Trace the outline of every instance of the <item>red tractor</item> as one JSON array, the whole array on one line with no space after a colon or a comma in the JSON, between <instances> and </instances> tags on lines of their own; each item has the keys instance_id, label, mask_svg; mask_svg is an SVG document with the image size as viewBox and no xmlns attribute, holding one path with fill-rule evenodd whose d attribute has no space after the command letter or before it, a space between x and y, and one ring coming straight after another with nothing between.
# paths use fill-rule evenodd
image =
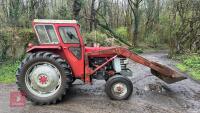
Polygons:
<instances>
[{"instance_id":1,"label":"red tractor","mask_svg":"<svg viewBox=\"0 0 200 113\"><path fill-rule=\"evenodd\" d=\"M76 79L80 79L86 83L92 83L92 79L102 79L106 80L105 90L107 95L112 99L117 100L127 99L132 93L133 87L132 83L126 76L127 73L130 73L130 70L126 67L128 58L134 61L150 68L153 75L154 75L166 82L169 83L177 82L186 78L179 73L167 67L157 63L148 60L136 54L131 52L125 48L119 47L86 47L84 43L83 39L80 33L80 27L76 20L44 20L38 19L33 21L32 25L39 41L39 45L29 44L27 51L27 56L21 63L18 69L16 74L17 84L20 91L24 93L27 99L37 104L50 104L55 103L62 100L62 97L65 95L66 91Z\"/></svg>"}]
</instances>

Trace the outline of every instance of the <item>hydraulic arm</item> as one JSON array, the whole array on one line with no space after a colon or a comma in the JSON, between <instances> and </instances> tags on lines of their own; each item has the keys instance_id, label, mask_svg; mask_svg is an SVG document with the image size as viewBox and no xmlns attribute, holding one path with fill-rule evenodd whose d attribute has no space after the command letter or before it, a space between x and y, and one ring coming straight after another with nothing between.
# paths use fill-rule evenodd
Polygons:
<instances>
[{"instance_id":1,"label":"hydraulic arm","mask_svg":"<svg viewBox=\"0 0 200 113\"><path fill-rule=\"evenodd\" d=\"M172 83L188 78L183 74L178 72L168 67L152 61L146 59L140 56L135 53L132 52L125 48L119 47L113 47L115 48L111 48L103 50L95 51L88 53L86 54L89 56L93 55L97 56L106 55L104 54L108 55L112 55L115 56L115 55L128 58L138 63L148 67L151 69L151 73L167 83Z\"/></svg>"}]
</instances>

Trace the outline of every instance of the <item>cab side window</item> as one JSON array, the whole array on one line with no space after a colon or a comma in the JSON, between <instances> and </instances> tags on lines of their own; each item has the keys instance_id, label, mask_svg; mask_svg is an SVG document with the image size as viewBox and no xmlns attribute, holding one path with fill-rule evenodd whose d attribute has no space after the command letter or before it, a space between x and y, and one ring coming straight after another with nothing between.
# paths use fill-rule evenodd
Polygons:
<instances>
[{"instance_id":1,"label":"cab side window","mask_svg":"<svg viewBox=\"0 0 200 113\"><path fill-rule=\"evenodd\" d=\"M52 25L36 25L35 28L38 35L38 36L40 43L45 44L51 44L54 43L52 44L57 43L59 42L56 34Z\"/></svg>"}]
</instances>

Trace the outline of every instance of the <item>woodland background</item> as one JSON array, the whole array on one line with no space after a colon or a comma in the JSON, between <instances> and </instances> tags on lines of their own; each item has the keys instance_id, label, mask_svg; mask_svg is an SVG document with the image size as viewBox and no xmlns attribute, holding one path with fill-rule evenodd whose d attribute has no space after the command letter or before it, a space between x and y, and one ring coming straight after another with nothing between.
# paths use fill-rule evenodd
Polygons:
<instances>
[{"instance_id":1,"label":"woodland background","mask_svg":"<svg viewBox=\"0 0 200 113\"><path fill-rule=\"evenodd\" d=\"M94 43L98 43L102 46L117 46L115 45L125 46L138 53L145 51L156 50L168 50L168 54L169 58L177 58L181 63L177 65L181 70L190 72L194 75L200 76L200 56L199 58L200 50L200 0L0 0L0 76L1 74L0 81L5 79L6 74L11 75L7 80L8 82L12 80L13 75L20 60L24 57L26 48L29 42L37 43L31 24L33 19L77 19L81 27L81 32L87 44Z\"/></svg>"}]
</instances>

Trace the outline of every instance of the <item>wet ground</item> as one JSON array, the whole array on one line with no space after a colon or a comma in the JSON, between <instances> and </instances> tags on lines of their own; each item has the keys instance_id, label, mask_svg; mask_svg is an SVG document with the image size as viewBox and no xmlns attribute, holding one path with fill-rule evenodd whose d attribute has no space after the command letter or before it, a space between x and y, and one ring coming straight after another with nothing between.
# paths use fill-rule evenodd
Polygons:
<instances>
[{"instance_id":1,"label":"wet ground","mask_svg":"<svg viewBox=\"0 0 200 113\"><path fill-rule=\"evenodd\" d=\"M65 97L62 102L55 105L50 105L40 106L34 105L30 102L26 102L26 105L23 107L9 107L9 96L11 91L16 91L16 85L14 84L8 85L0 84L0 113L200 113L200 85L189 79L183 81L168 85L161 81L157 78L153 76L148 77L144 79L141 79L145 76L151 74L148 68L130 61L129 67L133 71L133 75L131 79L134 84L134 90L129 100L119 101L114 101L109 99L105 94L104 89L105 81L98 81L94 80L94 84L92 86L88 85L82 85L83 83L79 81L76 81L74 86L70 90ZM162 52L156 53L150 53L142 54L145 58L167 65L175 69L176 62L168 59L166 53Z\"/></svg>"}]
</instances>

